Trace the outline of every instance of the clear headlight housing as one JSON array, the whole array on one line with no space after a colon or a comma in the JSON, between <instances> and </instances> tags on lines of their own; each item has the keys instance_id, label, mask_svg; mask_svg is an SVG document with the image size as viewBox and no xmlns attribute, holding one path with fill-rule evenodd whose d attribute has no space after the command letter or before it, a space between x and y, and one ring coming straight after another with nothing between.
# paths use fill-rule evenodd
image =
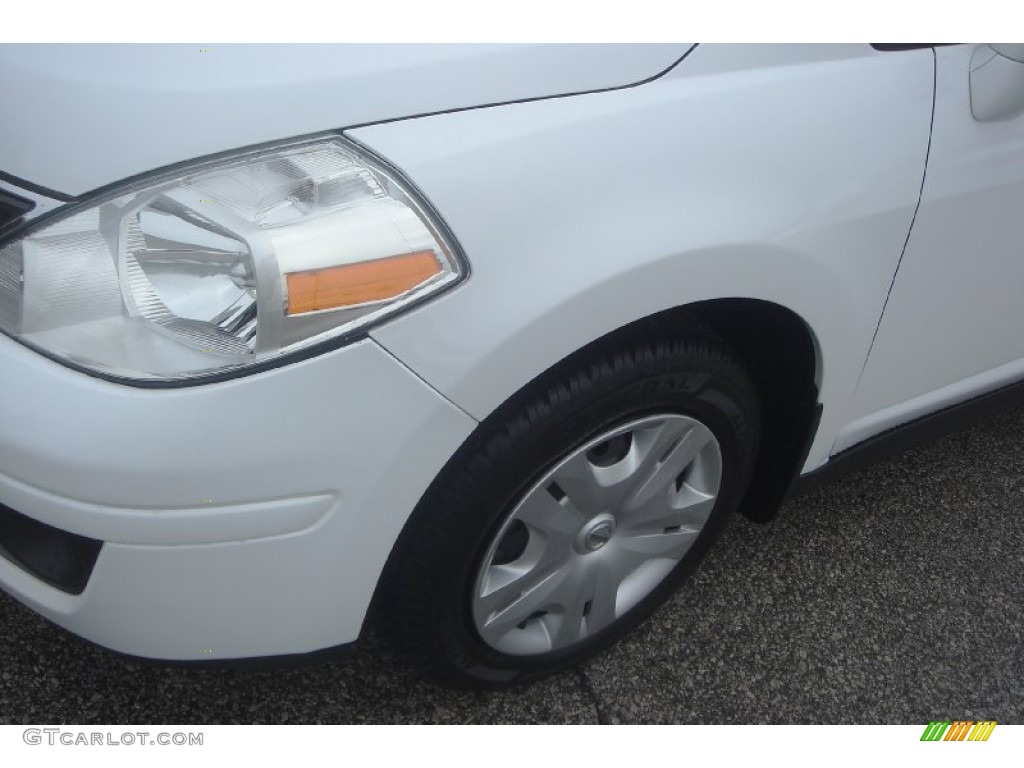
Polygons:
<instances>
[{"instance_id":1,"label":"clear headlight housing","mask_svg":"<svg viewBox=\"0 0 1024 768\"><path fill-rule=\"evenodd\" d=\"M465 268L421 201L399 175L340 137L331 137L209 164L133 187L43 225L0 249L0 331L66 364L113 378L157 382L190 382L262 365L321 344L346 337L458 281Z\"/></svg>"}]
</instances>

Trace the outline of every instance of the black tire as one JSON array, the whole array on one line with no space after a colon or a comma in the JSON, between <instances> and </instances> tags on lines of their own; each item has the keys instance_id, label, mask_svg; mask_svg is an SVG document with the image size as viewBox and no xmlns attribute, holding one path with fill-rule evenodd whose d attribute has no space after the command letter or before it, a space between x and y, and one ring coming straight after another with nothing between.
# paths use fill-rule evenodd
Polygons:
<instances>
[{"instance_id":1,"label":"black tire","mask_svg":"<svg viewBox=\"0 0 1024 768\"><path fill-rule=\"evenodd\" d=\"M558 671L598 651L641 622L671 594L700 561L743 496L755 461L760 419L758 397L750 378L725 344L711 333L693 328L684 338L637 341L589 351L552 370L484 422L430 489L407 524L386 569L377 601L382 633L408 653L429 676L449 685L493 688L529 681ZM501 546L507 545L511 511L560 460L619 425L633 423L652 414L680 414L707 426L720 448L720 485L710 515L681 559L653 590L604 628L566 647L525 655L507 653L484 641L474 622L474 597L483 569L500 562L494 555L498 531L504 531Z\"/></svg>"}]
</instances>

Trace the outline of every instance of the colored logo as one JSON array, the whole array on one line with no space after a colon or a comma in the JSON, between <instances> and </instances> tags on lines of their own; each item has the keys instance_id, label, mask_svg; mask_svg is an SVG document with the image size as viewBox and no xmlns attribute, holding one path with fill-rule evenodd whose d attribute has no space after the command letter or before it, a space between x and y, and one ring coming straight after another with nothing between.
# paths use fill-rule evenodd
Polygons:
<instances>
[{"instance_id":1,"label":"colored logo","mask_svg":"<svg viewBox=\"0 0 1024 768\"><path fill-rule=\"evenodd\" d=\"M920 740L925 741L987 741L996 725L996 721L931 721L926 728Z\"/></svg>"}]
</instances>

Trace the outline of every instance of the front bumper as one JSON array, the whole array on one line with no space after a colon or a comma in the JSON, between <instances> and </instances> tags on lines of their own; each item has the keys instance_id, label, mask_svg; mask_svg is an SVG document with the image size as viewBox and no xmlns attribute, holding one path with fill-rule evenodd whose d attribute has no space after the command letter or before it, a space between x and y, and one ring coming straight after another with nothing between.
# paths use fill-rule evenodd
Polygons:
<instances>
[{"instance_id":1,"label":"front bumper","mask_svg":"<svg viewBox=\"0 0 1024 768\"><path fill-rule=\"evenodd\" d=\"M370 339L279 369L220 383L176 389L140 389L107 382L66 369L3 336L0 341L0 504L60 530L104 542L85 589L78 596L58 589L0 555L0 587L54 622L97 643L133 655L176 660L234 658L303 653L351 642L358 637L377 580L400 530L425 489L477 424Z\"/></svg>"}]
</instances>

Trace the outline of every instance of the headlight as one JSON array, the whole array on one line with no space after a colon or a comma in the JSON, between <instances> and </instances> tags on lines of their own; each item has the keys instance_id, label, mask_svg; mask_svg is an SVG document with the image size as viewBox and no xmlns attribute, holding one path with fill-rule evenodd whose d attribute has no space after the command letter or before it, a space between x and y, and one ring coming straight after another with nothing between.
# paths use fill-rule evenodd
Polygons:
<instances>
[{"instance_id":1,"label":"headlight","mask_svg":"<svg viewBox=\"0 0 1024 768\"><path fill-rule=\"evenodd\" d=\"M454 250L417 196L397 174L338 136L208 164L128 188L45 223L0 250L0 331L62 362L114 378L156 382L187 382L264 364L352 334L458 281L464 270Z\"/></svg>"}]
</instances>

